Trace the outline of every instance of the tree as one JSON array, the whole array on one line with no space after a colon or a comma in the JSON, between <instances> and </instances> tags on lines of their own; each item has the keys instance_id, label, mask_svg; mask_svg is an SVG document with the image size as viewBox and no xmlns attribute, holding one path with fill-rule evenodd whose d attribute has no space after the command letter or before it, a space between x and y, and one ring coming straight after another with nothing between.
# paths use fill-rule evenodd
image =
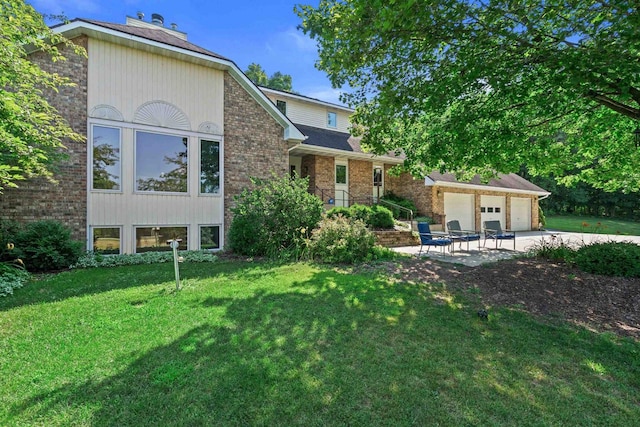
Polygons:
<instances>
[{"instance_id":1,"label":"tree","mask_svg":"<svg viewBox=\"0 0 640 427\"><path fill-rule=\"evenodd\" d=\"M55 91L62 86L71 84L70 80L57 74L47 72L29 60L29 53L35 51L45 52L54 62L65 59L57 46L71 46L75 54L84 54L83 50L70 42L60 35L55 34L44 24L43 17L30 6L19 0L3 0L0 4L0 194L5 188L18 187L17 181L38 176L53 180L52 166L64 157L64 140L78 141L82 140L82 136L74 132L67 123L45 99L46 91Z\"/></svg>"},{"instance_id":2,"label":"tree","mask_svg":"<svg viewBox=\"0 0 640 427\"><path fill-rule=\"evenodd\" d=\"M322 0L318 7L297 6L295 10L302 19L301 28L319 43L319 69L326 71L335 88L348 84L352 89L342 100L356 108L353 118L354 132L363 136L363 144L378 155L393 150L406 154L405 166L417 175L434 169L453 171L464 177L481 172L485 178L497 172L517 172L523 163L536 175L556 174L565 183L584 181L600 188L632 191L640 188L640 150L634 145L633 132L640 122L640 14L635 0L564 0L534 1L486 0L474 2L466 0L436 0L429 2L410 0Z\"/></svg>"},{"instance_id":3,"label":"tree","mask_svg":"<svg viewBox=\"0 0 640 427\"><path fill-rule=\"evenodd\" d=\"M292 92L292 77L287 74L283 74L278 71L268 77L265 71L259 64L251 63L245 71L246 76L257 85L266 87L277 90Z\"/></svg>"}]
</instances>

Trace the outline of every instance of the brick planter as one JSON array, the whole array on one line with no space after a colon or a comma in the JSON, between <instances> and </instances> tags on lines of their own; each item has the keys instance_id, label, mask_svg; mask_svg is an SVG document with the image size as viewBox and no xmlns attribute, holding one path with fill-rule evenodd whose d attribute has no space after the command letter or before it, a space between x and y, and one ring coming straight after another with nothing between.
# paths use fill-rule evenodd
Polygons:
<instances>
[{"instance_id":1,"label":"brick planter","mask_svg":"<svg viewBox=\"0 0 640 427\"><path fill-rule=\"evenodd\" d=\"M383 230L377 230L372 232L376 235L376 242L380 245L386 247L394 247L409 246L418 245L419 243L418 237L414 235L411 231Z\"/></svg>"}]
</instances>

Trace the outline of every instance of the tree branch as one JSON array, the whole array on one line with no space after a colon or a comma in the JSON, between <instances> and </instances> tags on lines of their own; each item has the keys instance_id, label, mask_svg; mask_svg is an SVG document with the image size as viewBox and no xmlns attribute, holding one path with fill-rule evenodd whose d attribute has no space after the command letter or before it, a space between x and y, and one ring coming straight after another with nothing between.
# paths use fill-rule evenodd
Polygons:
<instances>
[{"instance_id":1,"label":"tree branch","mask_svg":"<svg viewBox=\"0 0 640 427\"><path fill-rule=\"evenodd\" d=\"M640 120L640 109L634 108L625 104L619 102L609 97L598 93L592 92L588 94L588 98L589 97L598 103L623 115L636 120Z\"/></svg>"}]
</instances>

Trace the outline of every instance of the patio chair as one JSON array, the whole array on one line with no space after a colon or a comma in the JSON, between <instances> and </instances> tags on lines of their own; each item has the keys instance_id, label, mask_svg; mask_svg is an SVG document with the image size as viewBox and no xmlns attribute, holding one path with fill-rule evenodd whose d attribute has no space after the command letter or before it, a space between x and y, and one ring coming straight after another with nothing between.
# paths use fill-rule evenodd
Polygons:
<instances>
[{"instance_id":1,"label":"patio chair","mask_svg":"<svg viewBox=\"0 0 640 427\"><path fill-rule=\"evenodd\" d=\"M427 246L427 254L432 246L440 247L443 255L445 254L444 250L446 246L450 246L452 244L452 240L448 236L448 234L439 232L435 232L431 231L428 223L422 222L418 222L418 230L421 244L420 249L418 256L420 256L424 247Z\"/></svg>"},{"instance_id":2,"label":"patio chair","mask_svg":"<svg viewBox=\"0 0 640 427\"><path fill-rule=\"evenodd\" d=\"M513 248L515 251L516 245L515 241L516 235L515 231L509 230L503 230L501 227L500 221L496 220L492 220L483 222L483 226L485 235L484 246L486 246L487 239L491 239L495 240L496 244L496 250L498 247L498 241L501 247L503 240L513 240Z\"/></svg>"},{"instance_id":3,"label":"patio chair","mask_svg":"<svg viewBox=\"0 0 640 427\"><path fill-rule=\"evenodd\" d=\"M478 241L478 248L480 251L480 243L481 237L480 232L473 230L462 230L460 224L458 220L452 220L447 222L447 229L454 244L457 241L459 241L459 249L461 250L463 241L467 243L467 251L469 251L470 241Z\"/></svg>"}]
</instances>

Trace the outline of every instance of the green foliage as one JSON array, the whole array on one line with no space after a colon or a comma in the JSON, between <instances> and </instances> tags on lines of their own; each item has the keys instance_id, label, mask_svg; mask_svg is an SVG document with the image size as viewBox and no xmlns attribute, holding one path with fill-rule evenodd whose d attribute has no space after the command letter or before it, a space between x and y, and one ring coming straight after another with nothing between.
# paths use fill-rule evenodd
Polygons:
<instances>
[{"instance_id":1,"label":"green foliage","mask_svg":"<svg viewBox=\"0 0 640 427\"><path fill-rule=\"evenodd\" d=\"M0 297L4 297L10 295L12 295L14 290L23 287L30 276L19 263L0 262Z\"/></svg>"},{"instance_id":2,"label":"green foliage","mask_svg":"<svg viewBox=\"0 0 640 427\"><path fill-rule=\"evenodd\" d=\"M428 216L417 216L419 217L415 217L414 220L416 223L423 222L430 224L434 224L434 219Z\"/></svg>"},{"instance_id":3,"label":"green foliage","mask_svg":"<svg viewBox=\"0 0 640 427\"><path fill-rule=\"evenodd\" d=\"M75 54L84 54L84 50L72 44L61 36L52 32L44 22L42 16L35 11L33 7L20 0L5 0L0 7L0 193L6 188L18 186L16 182L34 176L40 176L52 180L51 167L64 157L64 140L80 141L83 137L73 131L66 122L47 101L43 95L44 90L55 91L59 88L71 85L70 80L56 73L47 72L28 60L27 49L34 49L44 52L53 62L65 59L58 48L70 45Z\"/></svg>"},{"instance_id":4,"label":"green foliage","mask_svg":"<svg viewBox=\"0 0 640 427\"><path fill-rule=\"evenodd\" d=\"M375 237L366 227L363 221L339 216L335 218L326 218L321 221L318 228L314 230L309 243L309 253L311 258L320 261L328 263L343 263L352 264L367 260L372 259L375 245Z\"/></svg>"},{"instance_id":5,"label":"green foliage","mask_svg":"<svg viewBox=\"0 0 640 427\"><path fill-rule=\"evenodd\" d=\"M574 261L579 268L584 271L595 274L610 276L633 277L640 277L640 245L630 242L606 242L604 243L595 243L583 246L576 251Z\"/></svg>"},{"instance_id":6,"label":"green foliage","mask_svg":"<svg viewBox=\"0 0 640 427\"><path fill-rule=\"evenodd\" d=\"M326 217L331 218L335 218L338 216L342 216L348 218L352 217L351 216L351 212L350 208L346 207L338 206L340 207L334 207L326 211Z\"/></svg>"},{"instance_id":7,"label":"green foliage","mask_svg":"<svg viewBox=\"0 0 640 427\"><path fill-rule=\"evenodd\" d=\"M391 211L385 207L380 205L374 205L369 219L368 225L375 229L394 229L394 221L393 216Z\"/></svg>"},{"instance_id":8,"label":"green foliage","mask_svg":"<svg viewBox=\"0 0 640 427\"><path fill-rule=\"evenodd\" d=\"M28 271L40 272L64 269L77 262L83 251L83 243L71 239L71 233L69 229L57 221L45 220L26 224L23 230L14 235L16 251L22 259Z\"/></svg>"},{"instance_id":9,"label":"green foliage","mask_svg":"<svg viewBox=\"0 0 640 427\"><path fill-rule=\"evenodd\" d=\"M546 224L546 218L544 213L542 207L538 206L538 210L539 222L543 228Z\"/></svg>"},{"instance_id":10,"label":"green foliage","mask_svg":"<svg viewBox=\"0 0 640 427\"><path fill-rule=\"evenodd\" d=\"M549 239L541 239L541 241L536 243L529 249L529 253L535 256L554 261L562 261L571 262L575 255L576 249L576 245L572 244L569 242L564 242L562 238L553 236Z\"/></svg>"},{"instance_id":11,"label":"green foliage","mask_svg":"<svg viewBox=\"0 0 640 427\"><path fill-rule=\"evenodd\" d=\"M362 144L377 154L401 150L406 157L405 164L417 177L431 170L456 172L460 178L469 178L479 172L486 179L498 172L517 172L522 164L528 165L532 173L543 176L553 172L568 182L582 180L598 188L640 190L640 152L634 145L633 134L640 111L640 75L637 70L640 48L640 14L635 12L635 3L627 1L607 2L576 0L567 5L565 0L536 1L532 0L477 2L462 0L430 2L429 6L414 0L387 2L364 0L321 0L317 6L299 5L294 9L302 19L301 29L318 42L320 58L316 66L327 73L334 87L348 86L351 90L341 99L356 109L352 122L357 133L363 135Z\"/></svg>"},{"instance_id":12,"label":"green foliage","mask_svg":"<svg viewBox=\"0 0 640 427\"><path fill-rule=\"evenodd\" d=\"M367 227L375 229L390 229L394 228L394 222L392 212L384 206L376 205L370 207L366 205L354 204L348 208L344 207L335 207L326 212L326 217L332 219L340 216L347 218L355 219L364 222Z\"/></svg>"},{"instance_id":13,"label":"green foliage","mask_svg":"<svg viewBox=\"0 0 640 427\"><path fill-rule=\"evenodd\" d=\"M277 90L292 92L292 77L287 74L283 74L278 71L272 74L269 78L263 68L258 63L251 63L245 71L246 76L257 85L266 87Z\"/></svg>"},{"instance_id":14,"label":"green foliage","mask_svg":"<svg viewBox=\"0 0 640 427\"><path fill-rule=\"evenodd\" d=\"M287 176L279 177L274 176L269 180L252 178L253 188L244 190L236 199L236 206L231 209L234 215L228 234L229 248L235 253L252 256L287 257L301 258L306 246L306 241L322 217L323 205L321 200L308 192L308 178L291 179Z\"/></svg>"},{"instance_id":15,"label":"green foliage","mask_svg":"<svg viewBox=\"0 0 640 427\"><path fill-rule=\"evenodd\" d=\"M87 252L79 258L77 262L70 268L112 267L130 265L144 265L173 262L173 252L148 252L137 254L126 254L110 255L106 256L96 252ZM179 251L179 256L182 256L184 262L198 263L217 261L218 256L209 251Z\"/></svg>"},{"instance_id":16,"label":"green foliage","mask_svg":"<svg viewBox=\"0 0 640 427\"><path fill-rule=\"evenodd\" d=\"M381 199L411 210L415 216L417 213L417 208L414 202L410 200L400 196L396 195L390 191L383 197ZM394 206L384 205L393 212L393 217L397 219L404 218L409 220L409 213L403 209L398 208Z\"/></svg>"}]
</instances>

